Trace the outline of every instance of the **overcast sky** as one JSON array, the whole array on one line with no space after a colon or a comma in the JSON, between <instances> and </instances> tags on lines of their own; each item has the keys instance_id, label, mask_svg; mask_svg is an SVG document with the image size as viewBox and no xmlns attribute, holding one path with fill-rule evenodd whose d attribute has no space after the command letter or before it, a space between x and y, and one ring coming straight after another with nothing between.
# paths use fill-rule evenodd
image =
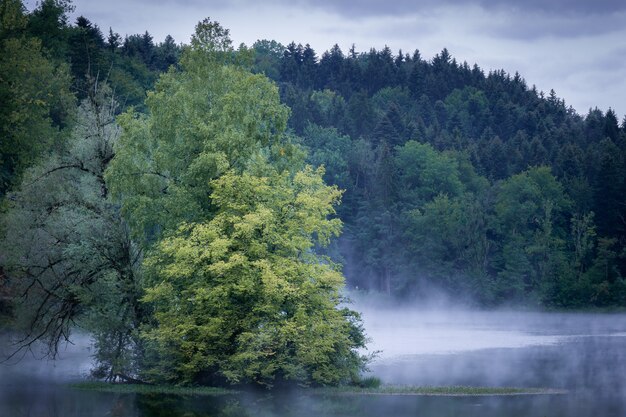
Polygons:
<instances>
[{"instance_id":1,"label":"overcast sky","mask_svg":"<svg viewBox=\"0 0 626 417\"><path fill-rule=\"evenodd\" d=\"M196 23L206 17L210 17L230 29L233 42L251 44L258 39L274 39L286 45L292 41L311 44L319 56L336 42L346 53L354 42L358 51L367 51L370 47L381 48L387 45L394 51L412 52L417 48L427 60L446 47L459 62L477 63L483 70L503 69L511 73L518 71L529 84L547 92L552 88L581 114L586 114L590 107L613 108L621 120L626 112L626 0L310 0L74 0L74 17L81 14L100 26L104 34L111 27L122 35L149 31L159 43L169 33L178 42L187 43ZM27 0L26 4L31 10L37 0Z\"/></svg>"}]
</instances>

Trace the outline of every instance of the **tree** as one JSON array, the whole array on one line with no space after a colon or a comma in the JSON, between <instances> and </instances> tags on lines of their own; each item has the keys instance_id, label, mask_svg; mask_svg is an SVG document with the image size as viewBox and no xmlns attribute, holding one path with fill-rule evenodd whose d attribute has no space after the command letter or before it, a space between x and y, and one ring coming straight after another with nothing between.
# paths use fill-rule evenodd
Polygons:
<instances>
[{"instance_id":1,"label":"tree","mask_svg":"<svg viewBox=\"0 0 626 417\"><path fill-rule=\"evenodd\" d=\"M310 123L305 129L304 136L304 144L309 148L307 161L314 166L324 166L325 170L325 179L330 184L339 186L342 189L346 189L349 185L348 159L351 145L350 137L339 134L335 128L324 128Z\"/></svg>"},{"instance_id":2,"label":"tree","mask_svg":"<svg viewBox=\"0 0 626 417\"><path fill-rule=\"evenodd\" d=\"M609 109L606 113L605 118L604 132L603 132L605 136L609 138L613 141L617 141L619 134L619 124L616 113L613 109Z\"/></svg>"},{"instance_id":3,"label":"tree","mask_svg":"<svg viewBox=\"0 0 626 417\"><path fill-rule=\"evenodd\" d=\"M74 104L73 96L69 92L70 78L67 66L54 64L44 56L40 40L22 34L26 24L20 2L10 1L2 4L0 50L0 137L0 196L16 183L24 169L34 163L41 154L61 145L62 138L59 134L59 127L65 126L68 122L70 110Z\"/></svg>"},{"instance_id":4,"label":"tree","mask_svg":"<svg viewBox=\"0 0 626 417\"><path fill-rule=\"evenodd\" d=\"M409 141L397 150L396 162L399 172L399 183L398 187L402 190L401 197L407 204L417 207L432 199L439 194L446 194L451 197L460 195L464 190L459 177L458 162L450 155L438 152L429 145L413 141Z\"/></svg>"},{"instance_id":5,"label":"tree","mask_svg":"<svg viewBox=\"0 0 626 417\"><path fill-rule=\"evenodd\" d=\"M68 22L68 14L74 10L74 8L69 0L44 0L37 3L37 6L28 17L28 31L31 35L40 39L43 47L51 56L57 59L65 59L68 52L68 38L71 32Z\"/></svg>"},{"instance_id":6,"label":"tree","mask_svg":"<svg viewBox=\"0 0 626 417\"><path fill-rule=\"evenodd\" d=\"M105 43L103 35L98 27L83 16L79 16L76 20L76 26L72 28L69 38L69 55L72 73L78 86L79 97L84 98L87 93L89 82L89 78L94 78L98 76L100 71L101 57L104 50Z\"/></svg>"},{"instance_id":7,"label":"tree","mask_svg":"<svg viewBox=\"0 0 626 417\"><path fill-rule=\"evenodd\" d=\"M624 224L626 209L624 190L626 187L626 176L624 172L624 164L620 157L620 149L609 139L604 139L598 145L598 162L595 168L597 172L593 186L594 196L594 211L596 215L596 223L599 236L611 237L626 236L626 224Z\"/></svg>"},{"instance_id":8,"label":"tree","mask_svg":"<svg viewBox=\"0 0 626 417\"><path fill-rule=\"evenodd\" d=\"M182 54L179 69L163 74L146 100L148 115L137 114L132 109L118 117L123 132L116 155L107 174L113 194L122 198L122 207L136 237L144 244L155 241L166 230L173 230L181 222L207 218L212 212L209 182L231 169L242 173L254 158L268 157L287 164L295 151L284 131L289 110L279 103L277 88L262 75L254 75L235 61L248 54L247 50L234 52L226 30L209 21L199 25L191 47L187 47Z\"/></svg>"},{"instance_id":9,"label":"tree","mask_svg":"<svg viewBox=\"0 0 626 417\"><path fill-rule=\"evenodd\" d=\"M349 100L347 110L347 114L350 118L349 132L352 137L356 138L362 135L365 136L369 134L374 126L374 112L369 99L365 90L362 90L354 93Z\"/></svg>"},{"instance_id":10,"label":"tree","mask_svg":"<svg viewBox=\"0 0 626 417\"><path fill-rule=\"evenodd\" d=\"M551 173L549 167L535 167L509 178L503 182L497 195L495 209L500 235L499 239L502 247L502 263L499 274L501 289L507 296L523 298L527 296L543 297L543 301L550 302L546 297L565 262L563 240L567 235L567 221L571 203L565 194L561 185Z\"/></svg>"},{"instance_id":11,"label":"tree","mask_svg":"<svg viewBox=\"0 0 626 417\"><path fill-rule=\"evenodd\" d=\"M298 84L303 88L312 88L316 85L317 61L317 57L315 52L312 47L308 44L306 44L302 52L302 57L301 65L298 76Z\"/></svg>"},{"instance_id":12,"label":"tree","mask_svg":"<svg viewBox=\"0 0 626 417\"><path fill-rule=\"evenodd\" d=\"M77 323L93 334L95 342L96 375L111 380L124 375L127 379L137 372L138 329L141 318L140 293L136 272L139 252L131 241L126 225L121 218L119 208L108 199L108 190L103 177L105 168L113 156L113 145L120 133L114 120L115 104L107 87L101 83L78 108L75 127L66 151L55 153L29 170L17 191L10 195L8 209L2 225L7 234L1 243L2 266L11 280L18 303L16 313L22 333L16 353L29 349L38 341L44 341L47 347L46 354L55 358L60 342L69 341L71 331Z\"/></svg>"},{"instance_id":13,"label":"tree","mask_svg":"<svg viewBox=\"0 0 626 417\"><path fill-rule=\"evenodd\" d=\"M325 186L321 177L324 171L309 168L292 176L286 172L261 177L230 172L213 181L212 199L217 208L216 214L208 221L181 225L176 232L160 242L146 260L148 281L145 300L153 305L158 325L148 330L144 337L158 352L158 362L151 372L153 377L171 382L197 383L225 379L231 383L256 383L268 386L287 380L328 385L356 380L364 360L356 351L364 342L355 313L338 307L343 278L336 265L312 252L314 244L327 244L331 236L339 234L339 219L328 220L341 193L334 187Z\"/></svg>"},{"instance_id":14,"label":"tree","mask_svg":"<svg viewBox=\"0 0 626 417\"><path fill-rule=\"evenodd\" d=\"M106 45L109 50L113 53L117 51L121 44L121 37L118 32L113 32L112 28L110 26L109 33L107 39Z\"/></svg>"},{"instance_id":15,"label":"tree","mask_svg":"<svg viewBox=\"0 0 626 417\"><path fill-rule=\"evenodd\" d=\"M263 75L249 73L249 50L233 50L227 30L209 19L198 24L190 46L183 50L179 67L163 75L147 100L148 115L140 116L130 111L119 118L123 133L106 177L139 243L149 251L146 258L146 296L143 300L155 313L143 332L148 360L144 375L151 380L184 383L254 383L269 386L284 380L331 385L357 378L365 360L355 351L365 343L357 314L339 307L343 278L336 264L315 254L315 245L324 245L340 231L340 220L331 218L341 192L322 183L323 170L302 169L304 157L285 132L288 109L280 103L277 88Z\"/></svg>"},{"instance_id":16,"label":"tree","mask_svg":"<svg viewBox=\"0 0 626 417\"><path fill-rule=\"evenodd\" d=\"M485 303L493 303L492 283L488 273L490 251L494 243L488 236L493 233L493 225L485 203L472 193L466 193L459 197L450 198L444 194L440 194L424 205L423 209L413 209L404 213L405 223L404 233L410 250L411 264L420 274L429 276L432 283L459 297L471 296Z\"/></svg>"},{"instance_id":17,"label":"tree","mask_svg":"<svg viewBox=\"0 0 626 417\"><path fill-rule=\"evenodd\" d=\"M173 38L169 35L167 35L164 41L157 46L155 50L154 63L154 67L160 71L164 72L168 70L170 66L177 64L180 55L181 49L175 42Z\"/></svg>"},{"instance_id":18,"label":"tree","mask_svg":"<svg viewBox=\"0 0 626 417\"><path fill-rule=\"evenodd\" d=\"M255 52L255 60L254 71L258 73L262 73L269 78L273 80L278 80L280 72L281 59L286 48L281 44L273 40L257 40L252 46Z\"/></svg>"}]
</instances>

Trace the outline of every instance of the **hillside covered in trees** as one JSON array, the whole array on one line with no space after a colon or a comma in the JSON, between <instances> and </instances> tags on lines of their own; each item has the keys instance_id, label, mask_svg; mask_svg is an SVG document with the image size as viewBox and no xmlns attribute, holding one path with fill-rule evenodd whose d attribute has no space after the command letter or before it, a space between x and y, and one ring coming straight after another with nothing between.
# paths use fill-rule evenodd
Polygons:
<instances>
[{"instance_id":1,"label":"hillside covered in trees","mask_svg":"<svg viewBox=\"0 0 626 417\"><path fill-rule=\"evenodd\" d=\"M340 215L347 226L333 253L343 262L349 284L407 298L434 287L456 296L489 305L512 301L562 307L622 305L626 302L626 180L626 117L620 123L614 110L591 109L581 117L552 91L547 95L527 85L521 75L495 71L486 74L480 67L457 62L445 48L429 61L418 52L393 54L389 48L359 53L353 49L344 54L337 45L319 56L311 47L292 44L285 47L271 40L255 42L255 68L278 82L282 99L292 110L289 125L302 140L312 164L326 166L326 180L345 190Z\"/></svg>"},{"instance_id":2,"label":"hillside covered in trees","mask_svg":"<svg viewBox=\"0 0 626 417\"><path fill-rule=\"evenodd\" d=\"M170 36L156 44L149 32L122 37L109 28L108 35L84 16L68 22L71 4L63 0L45 0L29 13L19 0L3 0L0 6L0 187L1 209L0 312L26 331L23 348L45 339L52 354L78 321L96 336L97 376L185 383L253 382L269 386L281 379L328 385L356 380L367 359L356 352L365 342L357 313L341 307L342 268L349 288L382 293L418 303L435 291L484 306L521 305L563 308L626 307L626 122L612 110L592 109L580 116L551 90L547 95L527 85L523 77L457 62L445 48L432 59L391 49L343 52L337 45L319 55L311 47L265 40L234 50L227 31L213 21L200 22L190 45L177 44Z\"/></svg>"}]
</instances>

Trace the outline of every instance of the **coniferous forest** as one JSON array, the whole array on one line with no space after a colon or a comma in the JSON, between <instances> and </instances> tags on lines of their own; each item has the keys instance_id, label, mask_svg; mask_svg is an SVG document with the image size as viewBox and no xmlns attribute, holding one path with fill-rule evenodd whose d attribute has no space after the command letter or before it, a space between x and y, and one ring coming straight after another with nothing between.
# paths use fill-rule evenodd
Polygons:
<instances>
[{"instance_id":1,"label":"coniferous forest","mask_svg":"<svg viewBox=\"0 0 626 417\"><path fill-rule=\"evenodd\" d=\"M359 353L366 341L358 314L343 306L343 286L419 303L437 292L487 308L506 304L559 309L626 307L626 120L610 109L591 109L581 116L553 91L546 93L528 85L522 76L459 62L445 49L430 59L415 51L341 49L336 45L323 53L299 44L263 40L234 48L227 29L208 19L199 23L190 42L167 38L157 43L149 32L123 37L82 16L69 21L70 1L44 0L30 13L19 0L1 0L0 9L0 311L3 324L23 332L22 349L44 340L51 356L76 324L94 334L97 365L93 375L109 380L141 380L194 384L254 383L269 386L288 379L326 386L356 381L368 358Z\"/></svg>"}]
</instances>

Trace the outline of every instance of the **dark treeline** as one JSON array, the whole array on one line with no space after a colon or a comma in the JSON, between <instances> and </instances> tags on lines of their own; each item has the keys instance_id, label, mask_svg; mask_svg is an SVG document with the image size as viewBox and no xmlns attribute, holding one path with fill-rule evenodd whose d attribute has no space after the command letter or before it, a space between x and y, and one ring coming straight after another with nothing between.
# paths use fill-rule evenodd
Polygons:
<instances>
[{"instance_id":1,"label":"dark treeline","mask_svg":"<svg viewBox=\"0 0 626 417\"><path fill-rule=\"evenodd\" d=\"M360 53L353 48L345 55L337 45L318 57L312 47L292 44L285 47L273 41L259 41L255 44L256 68L279 83L282 99L291 109L290 127L304 140L310 162L326 166L326 180L346 190L340 212L346 227L334 254L345 262L345 271L349 284L401 296L418 293L434 286L459 296L467 296L484 304L497 304L508 301L566 307L625 305L626 298L626 117L620 124L614 110L590 109L585 117L579 115L552 91L547 95L529 86L519 74L511 75L503 71L484 72L480 67L457 62L445 48L429 61L418 52L393 54L389 48Z\"/></svg>"},{"instance_id":2,"label":"dark treeline","mask_svg":"<svg viewBox=\"0 0 626 417\"><path fill-rule=\"evenodd\" d=\"M152 88L159 74L178 61L181 49L170 35L161 43L156 44L148 32L122 37L110 28L105 36L97 24L82 16L70 23L68 15L74 8L68 0L43 0L31 13L27 13L20 2L6 0L0 4L0 13L3 20L0 30L0 69L2 76L0 83L0 133L2 137L0 144L0 195L4 194L19 178L24 169L53 148L58 148L63 140L61 130L71 125L76 102L86 98L91 81L109 83L122 109L131 106L143 108L146 92Z\"/></svg>"}]
</instances>

